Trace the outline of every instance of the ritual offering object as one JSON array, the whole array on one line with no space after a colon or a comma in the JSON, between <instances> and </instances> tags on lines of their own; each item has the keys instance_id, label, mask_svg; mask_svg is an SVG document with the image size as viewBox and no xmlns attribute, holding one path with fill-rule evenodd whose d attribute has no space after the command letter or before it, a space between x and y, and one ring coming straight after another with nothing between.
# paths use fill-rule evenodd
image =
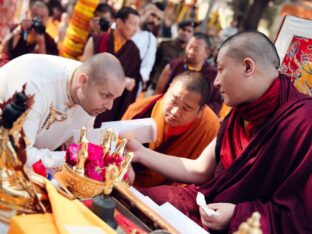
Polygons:
<instances>
[{"instance_id":1,"label":"ritual offering object","mask_svg":"<svg viewBox=\"0 0 312 234\"><path fill-rule=\"evenodd\" d=\"M33 96L27 96L25 93L25 85L21 92L15 93L13 97L0 105L0 181L0 217L2 221L9 222L12 216L25 213L43 213L50 209L47 195L44 184L44 179L30 171L27 171L24 167L27 157L26 150L28 141L22 128L33 101Z\"/></svg>"},{"instance_id":2,"label":"ritual offering object","mask_svg":"<svg viewBox=\"0 0 312 234\"><path fill-rule=\"evenodd\" d=\"M124 149L127 141L126 139L122 139L115 151L112 151L112 143L117 140L112 129L109 129L104 132L103 141L103 145L97 145L89 142L87 138L87 129L83 127L81 130L80 138L77 144L72 144L67 147L66 156L66 162L62 171L55 174L55 177L61 185L62 187L66 187L74 196L80 199L88 199L102 194L109 195L112 190L114 182L122 182L127 177L126 173L133 157L133 153L124 154Z\"/></svg>"}]
</instances>

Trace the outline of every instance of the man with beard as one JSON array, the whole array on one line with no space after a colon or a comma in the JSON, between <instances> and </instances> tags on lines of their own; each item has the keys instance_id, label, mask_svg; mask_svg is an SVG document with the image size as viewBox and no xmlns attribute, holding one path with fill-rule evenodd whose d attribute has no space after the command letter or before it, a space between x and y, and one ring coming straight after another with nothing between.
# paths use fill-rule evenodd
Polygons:
<instances>
[{"instance_id":1,"label":"man with beard","mask_svg":"<svg viewBox=\"0 0 312 234\"><path fill-rule=\"evenodd\" d=\"M29 143L27 150L27 166L30 166L40 160L46 168L60 167L64 162L65 156L65 151L54 151L60 146L71 139L73 129L79 129L84 126L91 127L94 122L95 116L103 112L112 108L114 99L120 96L124 90L125 86L125 76L120 62L113 56L107 53L102 53L94 56L82 63L77 61L56 56L31 54L20 56L0 68L0 102L8 99L26 83L26 95L34 95L34 103L27 117L23 127Z\"/></svg>"},{"instance_id":2,"label":"man with beard","mask_svg":"<svg viewBox=\"0 0 312 234\"><path fill-rule=\"evenodd\" d=\"M158 29L164 15L164 11L165 7L164 7L163 3L158 2L154 3L150 3L146 5L141 13L141 30L135 34L132 39L139 49L140 52L141 62L142 60L140 70L143 82L147 82L150 77L150 72L151 72L155 61L155 57L157 46L157 41L153 33Z\"/></svg>"},{"instance_id":3,"label":"man with beard","mask_svg":"<svg viewBox=\"0 0 312 234\"><path fill-rule=\"evenodd\" d=\"M157 50L155 63L153 69L152 74L149 80L149 85L150 83L152 89L155 89L156 84L161 73L165 66L172 60L184 56L185 49L186 45L190 39L193 35L196 24L192 21L182 21L178 26L178 34L177 38L170 40L161 42Z\"/></svg>"},{"instance_id":4,"label":"man with beard","mask_svg":"<svg viewBox=\"0 0 312 234\"><path fill-rule=\"evenodd\" d=\"M212 66L206 61L209 56L211 51L211 46L209 37L203 33L195 33L188 43L185 49L185 57L173 60L165 67L160 76L155 89L155 94L165 93L174 77L181 73L185 71L199 71L203 76L210 83L212 91L208 100L207 105L218 115L221 107L222 101L219 91L213 87L213 83L217 73L216 68Z\"/></svg>"}]
</instances>

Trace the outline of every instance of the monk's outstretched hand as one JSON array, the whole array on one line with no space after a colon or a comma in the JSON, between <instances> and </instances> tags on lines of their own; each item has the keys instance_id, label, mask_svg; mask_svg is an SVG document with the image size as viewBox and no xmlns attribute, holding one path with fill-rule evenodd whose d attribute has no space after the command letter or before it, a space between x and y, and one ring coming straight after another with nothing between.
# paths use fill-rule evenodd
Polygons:
<instances>
[{"instance_id":1,"label":"monk's outstretched hand","mask_svg":"<svg viewBox=\"0 0 312 234\"><path fill-rule=\"evenodd\" d=\"M127 136L125 137L129 140L128 141L126 145L126 149L125 147L126 152L132 152L134 153L134 157L132 161L133 162L139 162L141 157L142 157L142 152L144 147L140 142L133 138L128 138Z\"/></svg>"},{"instance_id":2,"label":"monk's outstretched hand","mask_svg":"<svg viewBox=\"0 0 312 234\"><path fill-rule=\"evenodd\" d=\"M226 229L229 225L232 216L235 208L235 205L230 203L212 203L207 205L207 207L215 211L215 214L207 214L202 207L199 208L201 219L202 224L210 229L215 230L222 230Z\"/></svg>"}]
</instances>

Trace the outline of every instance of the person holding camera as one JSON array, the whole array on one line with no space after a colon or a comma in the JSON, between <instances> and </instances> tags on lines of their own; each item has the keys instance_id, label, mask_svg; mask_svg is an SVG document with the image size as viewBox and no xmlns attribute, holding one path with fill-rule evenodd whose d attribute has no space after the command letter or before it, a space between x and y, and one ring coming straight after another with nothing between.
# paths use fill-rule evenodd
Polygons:
<instances>
[{"instance_id":1,"label":"person holding camera","mask_svg":"<svg viewBox=\"0 0 312 234\"><path fill-rule=\"evenodd\" d=\"M24 54L31 53L58 55L58 51L57 46L53 39L46 31L45 24L48 18L48 9L47 5L43 2L39 1L34 1L31 5L26 18L14 29L12 33L4 43L2 52L11 60L15 58Z\"/></svg>"},{"instance_id":2,"label":"person holding camera","mask_svg":"<svg viewBox=\"0 0 312 234\"><path fill-rule=\"evenodd\" d=\"M129 105L135 101L138 91L139 85L142 80L140 72L140 66L141 62L139 49L138 48L131 39L135 33L139 30L140 15L135 9L128 7L122 7L116 14L115 18L116 28L114 30L90 37L84 49L84 52L81 58L82 62L96 54L104 52L110 53L117 57L121 63L126 76L126 88L122 95L114 101L113 108L105 113L98 115L95 121L95 126L96 128L100 127L102 122L120 120Z\"/></svg>"},{"instance_id":3,"label":"person holding camera","mask_svg":"<svg viewBox=\"0 0 312 234\"><path fill-rule=\"evenodd\" d=\"M105 3L100 3L95 10L94 15L94 17L90 22L89 28L91 36L100 34L104 32L108 32L111 26L111 25L114 21L115 16L115 12L113 8L109 5Z\"/></svg>"}]
</instances>

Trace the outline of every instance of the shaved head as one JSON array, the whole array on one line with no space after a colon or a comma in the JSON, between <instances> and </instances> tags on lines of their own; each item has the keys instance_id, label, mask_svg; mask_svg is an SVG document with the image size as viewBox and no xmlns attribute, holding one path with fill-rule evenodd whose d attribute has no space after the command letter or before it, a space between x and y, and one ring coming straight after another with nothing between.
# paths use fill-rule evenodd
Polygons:
<instances>
[{"instance_id":1,"label":"shaved head","mask_svg":"<svg viewBox=\"0 0 312 234\"><path fill-rule=\"evenodd\" d=\"M220 50L226 50L226 55L239 62L244 60L246 58L250 58L254 60L261 68L266 69L270 68L277 69L280 64L280 60L275 47L271 40L263 34L254 30L253 32L245 32L239 33L229 38L221 45Z\"/></svg>"},{"instance_id":2,"label":"shaved head","mask_svg":"<svg viewBox=\"0 0 312 234\"><path fill-rule=\"evenodd\" d=\"M124 71L121 64L118 59L114 56L108 53L100 53L93 56L88 59L78 68L78 72L84 72L90 77L91 81L97 82L106 81L109 75L113 75L122 81L125 81L125 76Z\"/></svg>"},{"instance_id":3,"label":"shaved head","mask_svg":"<svg viewBox=\"0 0 312 234\"><path fill-rule=\"evenodd\" d=\"M90 115L95 116L112 108L113 102L116 98L121 96L124 90L126 81L123 69L118 59L109 53L100 53L93 56L80 65L74 73L71 88L71 95L73 102L79 105Z\"/></svg>"},{"instance_id":4,"label":"shaved head","mask_svg":"<svg viewBox=\"0 0 312 234\"><path fill-rule=\"evenodd\" d=\"M200 72L191 71L187 71L180 74L174 78L169 88L169 89L173 87L177 83L182 83L184 88L188 91L198 93L201 97L199 105L202 107L206 104L209 97L211 93L211 89L210 85L206 79L204 78Z\"/></svg>"}]
</instances>

